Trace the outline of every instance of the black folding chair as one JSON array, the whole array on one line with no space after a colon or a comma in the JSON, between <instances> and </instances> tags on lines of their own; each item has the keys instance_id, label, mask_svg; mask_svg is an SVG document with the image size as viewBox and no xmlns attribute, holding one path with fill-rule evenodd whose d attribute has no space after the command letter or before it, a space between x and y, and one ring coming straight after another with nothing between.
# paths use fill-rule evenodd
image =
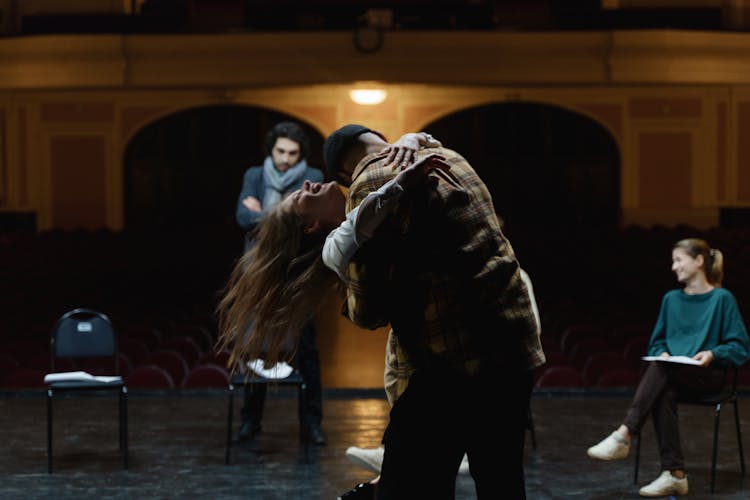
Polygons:
<instances>
[{"instance_id":1,"label":"black folding chair","mask_svg":"<svg viewBox=\"0 0 750 500\"><path fill-rule=\"evenodd\" d=\"M712 494L715 489L719 431L720 416L722 407L731 403L734 408L734 416L740 463L741 473L744 476L746 472L738 408L737 384L738 376L738 369L735 368L731 374L731 381L727 383L721 392L715 394L693 399L678 398L678 404L686 404L713 407L714 420L713 425L713 441L711 471L710 490ZM640 455L640 447L641 443L640 434L635 436L636 445L634 481L637 485L638 478Z\"/></svg>"},{"instance_id":2,"label":"black folding chair","mask_svg":"<svg viewBox=\"0 0 750 500\"><path fill-rule=\"evenodd\" d=\"M300 441L303 446L305 463L309 463L309 437L302 413L303 403L305 396L306 384L298 370L296 368L288 377L276 379L269 379L253 373L248 375L239 373L235 373L232 377L229 385L228 398L228 419L226 441L225 464L230 464L230 454L232 439L232 428L233 420L235 387L242 387L253 384L292 385L298 387L298 415L300 426Z\"/></svg>"},{"instance_id":3,"label":"black folding chair","mask_svg":"<svg viewBox=\"0 0 750 500\"><path fill-rule=\"evenodd\" d=\"M51 333L51 346L50 373L45 380L47 395L47 435L48 473L53 471L53 400L56 395L85 391L92 395L108 397L117 394L119 401L119 447L122 457L123 470L128 468L127 432L127 388L120 376L116 332L109 318L103 313L91 309L79 308L63 314L58 320ZM112 376L101 376L65 375L56 373L56 358L69 358L74 361L78 358L111 358Z\"/></svg>"}]
</instances>

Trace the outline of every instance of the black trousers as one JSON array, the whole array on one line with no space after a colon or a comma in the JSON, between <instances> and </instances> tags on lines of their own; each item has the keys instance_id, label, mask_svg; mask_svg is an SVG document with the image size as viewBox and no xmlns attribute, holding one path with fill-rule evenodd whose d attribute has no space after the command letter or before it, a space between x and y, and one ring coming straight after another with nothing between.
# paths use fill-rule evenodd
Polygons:
<instances>
[{"instance_id":1,"label":"black trousers","mask_svg":"<svg viewBox=\"0 0 750 500\"><path fill-rule=\"evenodd\" d=\"M305 398L301 411L302 417L306 423L320 425L322 418L322 393L319 355L315 340L316 333L312 321L303 328L300 337L300 342L295 360L293 360L306 384ZM243 421L250 420L259 425L262 419L267 391L267 384L249 384L245 386L244 403L241 409L241 416Z\"/></svg>"},{"instance_id":2,"label":"black trousers","mask_svg":"<svg viewBox=\"0 0 750 500\"><path fill-rule=\"evenodd\" d=\"M420 369L413 374L405 391L395 402L390 412L390 421L383 438L385 452L376 494L379 500L423 498L433 500L454 500L456 475L464 453L468 455L471 474L475 482L478 499L525 499L525 483L523 461L527 414L533 383L533 373L509 363L505 366L494 367L491 371L470 378L464 375L454 375L446 371Z\"/></svg>"},{"instance_id":3,"label":"black trousers","mask_svg":"<svg viewBox=\"0 0 750 500\"><path fill-rule=\"evenodd\" d=\"M662 470L684 469L684 458L680 440L677 405L678 398L694 399L701 396L719 392L725 384L726 373L724 369L655 361L650 361L640 381L630 407L623 422L632 434L639 434L647 418L651 414L658 441L662 466Z\"/></svg>"}]
</instances>

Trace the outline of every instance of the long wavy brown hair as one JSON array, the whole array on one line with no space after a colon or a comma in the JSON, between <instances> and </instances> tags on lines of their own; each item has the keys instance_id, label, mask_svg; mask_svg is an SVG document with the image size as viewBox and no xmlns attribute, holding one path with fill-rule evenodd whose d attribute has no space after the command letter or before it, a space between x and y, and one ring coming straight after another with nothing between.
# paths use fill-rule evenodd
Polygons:
<instances>
[{"instance_id":1,"label":"long wavy brown hair","mask_svg":"<svg viewBox=\"0 0 750 500\"><path fill-rule=\"evenodd\" d=\"M234 372L248 360L261 358L269 365L282 361L290 361L296 352L301 328L315 316L331 293L341 293L342 287L336 274L323 264L321 252L326 235L322 232L308 234L303 231L303 220L284 203L279 203L262 219L254 235L255 245L236 262L217 307L219 326L218 349L227 348L231 353L227 366Z\"/></svg>"}]
</instances>

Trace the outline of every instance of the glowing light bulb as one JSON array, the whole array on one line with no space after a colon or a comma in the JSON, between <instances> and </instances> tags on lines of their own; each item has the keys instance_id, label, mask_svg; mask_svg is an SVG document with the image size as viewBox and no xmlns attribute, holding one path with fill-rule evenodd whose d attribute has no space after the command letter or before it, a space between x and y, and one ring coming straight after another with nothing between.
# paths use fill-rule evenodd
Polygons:
<instances>
[{"instance_id":1,"label":"glowing light bulb","mask_svg":"<svg viewBox=\"0 0 750 500\"><path fill-rule=\"evenodd\" d=\"M362 105L376 105L381 103L387 98L387 93L384 89L370 88L359 88L350 90L350 98L356 103Z\"/></svg>"}]
</instances>

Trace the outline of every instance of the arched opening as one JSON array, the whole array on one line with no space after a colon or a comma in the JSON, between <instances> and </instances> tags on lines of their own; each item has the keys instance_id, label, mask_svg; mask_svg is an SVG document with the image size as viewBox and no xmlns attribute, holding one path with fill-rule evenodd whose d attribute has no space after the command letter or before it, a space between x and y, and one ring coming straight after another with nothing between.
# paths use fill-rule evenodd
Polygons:
<instances>
[{"instance_id":1,"label":"arched opening","mask_svg":"<svg viewBox=\"0 0 750 500\"><path fill-rule=\"evenodd\" d=\"M308 161L311 165L322 167L322 145L324 138L312 126L286 114L262 108L226 105L195 108L170 115L146 126L132 139L125 153L124 164L124 195L125 226L127 230L156 229L160 230L187 229L200 225L233 225L235 204L241 187L243 173L250 165L261 165L265 156L263 143L266 132L276 123L287 120L298 121L308 134L311 145Z\"/></svg>"},{"instance_id":2,"label":"arched opening","mask_svg":"<svg viewBox=\"0 0 750 500\"><path fill-rule=\"evenodd\" d=\"M176 311L191 303L202 310L213 308L217 290L223 287L233 264L243 250L243 235L235 221L235 210L245 170L250 166L261 165L265 157L264 138L267 131L277 122L291 120L300 123L310 138L309 164L322 169L322 144L324 139L314 127L291 116L271 110L246 106L225 105L194 108L167 116L146 126L135 135L124 154L124 232L133 248L129 255L140 272L132 274L131 279L144 279L138 290L158 293L159 301L173 301Z\"/></svg>"},{"instance_id":3,"label":"arched opening","mask_svg":"<svg viewBox=\"0 0 750 500\"><path fill-rule=\"evenodd\" d=\"M490 104L460 111L437 120L424 128L447 146L459 152L472 164L491 192L497 212L504 222L504 231L511 241L522 266L530 274L544 316L574 308L577 314L602 303L603 299L599 286L619 253L617 246L620 215L620 160L617 145L606 128L587 117L559 107L543 104L514 102Z\"/></svg>"},{"instance_id":4,"label":"arched opening","mask_svg":"<svg viewBox=\"0 0 750 500\"><path fill-rule=\"evenodd\" d=\"M478 172L492 193L496 210L503 219L508 232L519 235L544 228L571 230L581 228L592 230L618 227L620 199L619 155L616 144L604 127L582 115L554 106L530 103L499 103L458 111L425 127L449 147L464 155Z\"/></svg>"}]
</instances>

